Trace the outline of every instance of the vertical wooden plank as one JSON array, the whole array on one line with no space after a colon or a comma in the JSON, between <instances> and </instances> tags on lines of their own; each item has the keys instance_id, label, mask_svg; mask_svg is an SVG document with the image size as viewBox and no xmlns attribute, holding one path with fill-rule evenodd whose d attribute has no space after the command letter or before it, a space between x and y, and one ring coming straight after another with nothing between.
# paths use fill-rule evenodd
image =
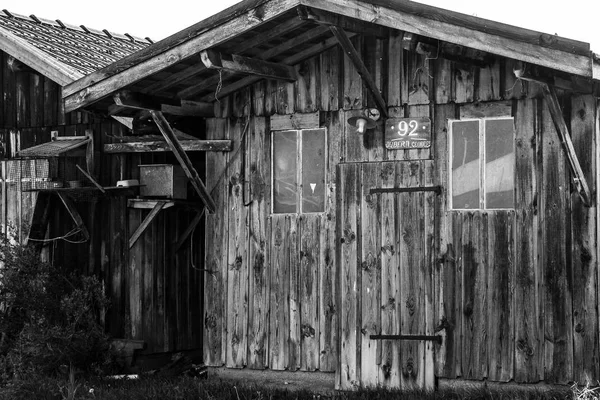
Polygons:
<instances>
[{"instance_id":1,"label":"vertical wooden plank","mask_svg":"<svg viewBox=\"0 0 600 400\"><path fill-rule=\"evenodd\" d=\"M485 67L479 69L477 87L475 98L476 101L486 101L501 100L500 89L500 60L496 59L493 63Z\"/></svg>"},{"instance_id":2,"label":"vertical wooden plank","mask_svg":"<svg viewBox=\"0 0 600 400\"><path fill-rule=\"evenodd\" d=\"M426 335L431 336L435 334L435 306L434 273L435 269L434 264L437 263L439 252L437 245L439 238L436 228L437 206L437 194L433 192L423 192L424 200L424 211L423 232L422 236L423 240L424 252L423 256L424 260L421 271L423 282L422 286L424 298L424 316L425 324L424 331ZM435 390L435 371L434 342L430 341L423 342L424 349L423 372L423 384L422 388L426 390ZM436 172L434 162L429 160L420 162L420 167L423 171L423 185L430 187L434 185Z\"/></svg>"},{"instance_id":3,"label":"vertical wooden plank","mask_svg":"<svg viewBox=\"0 0 600 400\"><path fill-rule=\"evenodd\" d=\"M454 80L452 75L453 67L453 62L443 58L438 58L433 62L435 70L434 76L435 88L435 100L436 104L445 104L450 102L450 100L454 98L454 94L453 90Z\"/></svg>"},{"instance_id":4,"label":"vertical wooden plank","mask_svg":"<svg viewBox=\"0 0 600 400\"><path fill-rule=\"evenodd\" d=\"M381 302L381 221L379 194L370 194L370 188L379 188L381 184L381 163L376 163L363 164L362 170L361 217L361 251L362 257L360 266L362 273L360 285L361 295L361 358L360 362L361 366L361 386L374 387L379 385L379 373L378 356L380 341L370 339L370 335L377 335L381 330L381 314L380 310Z\"/></svg>"},{"instance_id":5,"label":"vertical wooden plank","mask_svg":"<svg viewBox=\"0 0 600 400\"><path fill-rule=\"evenodd\" d=\"M456 63L453 64L454 88L454 103L468 103L473 101L475 88L475 67L471 65Z\"/></svg>"},{"instance_id":6,"label":"vertical wooden plank","mask_svg":"<svg viewBox=\"0 0 600 400\"><path fill-rule=\"evenodd\" d=\"M357 128L347 123L348 119L353 116L364 115L363 110L359 111L347 111L343 113L343 121L341 121L344 129L343 140L342 144L343 148L342 157L345 162L359 162L368 160L368 153L364 145L365 137L373 133L369 132L363 134L357 133Z\"/></svg>"},{"instance_id":7,"label":"vertical wooden plank","mask_svg":"<svg viewBox=\"0 0 600 400\"><path fill-rule=\"evenodd\" d=\"M398 225L398 218L396 204L396 196L392 193L381 193L381 264L382 268L381 277L381 334L398 334L400 327L400 310L401 302L400 295L399 242L399 236L396 232ZM381 350L378 381L383 387L396 388L400 386L400 346L398 341L385 340L380 343ZM381 169L381 187L390 188L395 186L396 176L395 162L383 162Z\"/></svg>"},{"instance_id":8,"label":"vertical wooden plank","mask_svg":"<svg viewBox=\"0 0 600 400\"><path fill-rule=\"evenodd\" d=\"M142 316L142 337L146 344L148 351L152 352L156 352L155 343L155 337L154 330L155 322L153 316L154 301L153 297L154 279L154 272L153 257L155 244L156 218L146 230L139 241L142 249L140 263L141 284Z\"/></svg>"},{"instance_id":9,"label":"vertical wooden plank","mask_svg":"<svg viewBox=\"0 0 600 400\"><path fill-rule=\"evenodd\" d=\"M270 276L270 292L269 347L269 365L272 370L283 370L287 368L289 359L288 346L290 331L289 298L289 287L290 283L289 276L290 271L289 258L290 236L288 233L290 230L290 223L289 218L282 214L274 214L271 218L271 251L272 268Z\"/></svg>"},{"instance_id":10,"label":"vertical wooden plank","mask_svg":"<svg viewBox=\"0 0 600 400\"><path fill-rule=\"evenodd\" d=\"M228 266L227 262L228 246L228 225L229 215L227 182L218 180L221 175L225 173L228 156L224 153L209 152L206 157L206 184L217 206L216 212L206 215L206 246L205 263L206 267L204 299L205 308L204 317L204 335L203 340L205 363L210 366L221 366L225 363L226 317L226 306ZM227 119L207 119L207 139L227 139Z\"/></svg>"},{"instance_id":11,"label":"vertical wooden plank","mask_svg":"<svg viewBox=\"0 0 600 400\"><path fill-rule=\"evenodd\" d=\"M314 57L297 64L295 67L298 79L295 83L296 89L296 93L295 112L308 113L317 111L320 102L318 98L319 92L317 87L317 83L320 76L318 58Z\"/></svg>"},{"instance_id":12,"label":"vertical wooden plank","mask_svg":"<svg viewBox=\"0 0 600 400\"><path fill-rule=\"evenodd\" d=\"M253 102L252 111L254 116L265 116L266 87L266 80L262 80L252 85L252 98Z\"/></svg>"},{"instance_id":13,"label":"vertical wooden plank","mask_svg":"<svg viewBox=\"0 0 600 400\"><path fill-rule=\"evenodd\" d=\"M29 127L40 127L44 126L44 77L36 73L34 74L30 74L30 90L29 94L30 98L30 117Z\"/></svg>"},{"instance_id":14,"label":"vertical wooden plank","mask_svg":"<svg viewBox=\"0 0 600 400\"><path fill-rule=\"evenodd\" d=\"M572 245L571 261L573 268L573 294L574 380L581 384L585 384L591 379L600 375L600 366L599 343L597 339L599 334L598 319L598 278L597 255L594 250L597 246L596 223L596 207L587 208L582 205L579 195L575 192L571 195L572 209L572 221L571 225ZM590 191L594 194L596 183L596 157L595 153L597 146L594 130L597 116L596 111L596 100L591 96L576 96L572 98L571 117L571 128L573 145L587 181L590 186Z\"/></svg>"},{"instance_id":15,"label":"vertical wooden plank","mask_svg":"<svg viewBox=\"0 0 600 400\"><path fill-rule=\"evenodd\" d=\"M266 80L265 83L266 84L264 106L264 116L270 116L277 113L278 95L278 88L277 81L271 80Z\"/></svg>"},{"instance_id":16,"label":"vertical wooden plank","mask_svg":"<svg viewBox=\"0 0 600 400\"><path fill-rule=\"evenodd\" d=\"M513 379L514 359L514 323L515 305L513 296L514 278L514 211L496 211L489 214L488 223L488 266L489 270L487 283L488 289L488 325L487 330L488 334L489 380L507 382Z\"/></svg>"},{"instance_id":17,"label":"vertical wooden plank","mask_svg":"<svg viewBox=\"0 0 600 400\"><path fill-rule=\"evenodd\" d=\"M228 257L227 264L228 268L227 305L227 367L240 368L246 365L247 353L248 283L248 233L246 228L248 223L247 209L244 204L244 188L241 158L230 159L226 178L229 184L228 203L229 212L228 231L229 240L228 247ZM248 126L242 119L230 119L229 124L229 136L233 141L235 147L243 146L247 143L241 138ZM236 151L234 147L233 155ZM242 152L246 150L242 148Z\"/></svg>"},{"instance_id":18,"label":"vertical wooden plank","mask_svg":"<svg viewBox=\"0 0 600 400\"><path fill-rule=\"evenodd\" d=\"M397 195L396 212L398 216L396 231L399 243L400 295L398 303L400 318L400 333L408 335L425 335L425 311L423 283L424 257L425 252L424 225L424 192L413 193L401 193ZM424 343L420 341L400 341L400 375L402 388L415 389L423 387L424 379ZM419 162L402 162L397 164L396 175L396 187L417 187L423 184L423 170Z\"/></svg>"},{"instance_id":19,"label":"vertical wooden plank","mask_svg":"<svg viewBox=\"0 0 600 400\"><path fill-rule=\"evenodd\" d=\"M142 340L143 336L142 317L142 275L141 271L142 265L143 245L143 241L138 240L133 247L129 249L128 276L128 286L130 331L128 333L130 339ZM131 209L129 212L129 228L130 232L134 232L140 224L143 219L142 210Z\"/></svg>"},{"instance_id":20,"label":"vertical wooden plank","mask_svg":"<svg viewBox=\"0 0 600 400\"><path fill-rule=\"evenodd\" d=\"M156 352L162 352L166 351L165 330L165 281L164 279L166 266L165 257L165 249L172 244L167 242L170 237L166 230L165 215L164 211L158 215L158 222L153 233L156 242L154 247L153 262L153 271L155 284L153 290L153 295L155 306L154 315L155 327L154 325L155 344Z\"/></svg>"},{"instance_id":21,"label":"vertical wooden plank","mask_svg":"<svg viewBox=\"0 0 600 400\"><path fill-rule=\"evenodd\" d=\"M250 296L248 339L249 346L248 367L253 368L264 368L268 366L268 337L269 315L269 285L271 269L268 227L269 229L270 201L270 133L267 127L266 118L254 118L253 127L248 133L249 149L249 164L246 169L249 173L250 193L249 239L250 281L249 296Z\"/></svg>"},{"instance_id":22,"label":"vertical wooden plank","mask_svg":"<svg viewBox=\"0 0 600 400\"><path fill-rule=\"evenodd\" d=\"M410 105L414 105L429 104L430 85L430 81L432 77L432 72L430 66L430 60L428 60L426 56L410 51L405 54L405 60L406 66L405 71L406 77L404 78L408 85L408 99L407 103Z\"/></svg>"},{"instance_id":23,"label":"vertical wooden plank","mask_svg":"<svg viewBox=\"0 0 600 400\"><path fill-rule=\"evenodd\" d=\"M571 262L567 258L567 244L570 233L568 225L570 203L568 199L568 171L559 139L554 127L548 108L544 103L542 109L543 168L540 213L544 219L542 238L543 242L544 288L545 307L544 311L545 343L545 379L557 383L571 382L573 378L573 347Z\"/></svg>"},{"instance_id":24,"label":"vertical wooden plank","mask_svg":"<svg viewBox=\"0 0 600 400\"><path fill-rule=\"evenodd\" d=\"M276 107L276 114L292 114L295 109L294 83L285 82L281 81L276 81L276 100L277 98Z\"/></svg>"},{"instance_id":25,"label":"vertical wooden plank","mask_svg":"<svg viewBox=\"0 0 600 400\"><path fill-rule=\"evenodd\" d=\"M321 53L320 58L321 63L319 71L320 71L320 109L322 111L335 111L339 110L343 93L342 89L343 81L342 82L343 74L340 72L343 71L341 49L337 46Z\"/></svg>"},{"instance_id":26,"label":"vertical wooden plank","mask_svg":"<svg viewBox=\"0 0 600 400\"><path fill-rule=\"evenodd\" d=\"M460 293L460 286L455 290L457 270L456 255L456 245L453 238L452 229L452 215L447 213L448 208L446 187L449 179L448 172L448 120L455 118L455 108L454 104L435 106L433 125L433 131L434 137L433 146L435 170L434 182L444 188L437 198L438 209L435 217L436 221L435 229L438 234L438 242L435 247L441 261L437 263L434 272L434 294L436 307L434 319L436 326L436 333L444 336L441 346L435 348L437 376L441 377L454 378L456 359L460 354L454 353L454 346L461 343L455 332L459 331L457 321L458 316L455 312L455 307L457 303L456 293Z\"/></svg>"},{"instance_id":27,"label":"vertical wooden plank","mask_svg":"<svg viewBox=\"0 0 600 400\"><path fill-rule=\"evenodd\" d=\"M487 325L486 321L487 305L487 243L488 214L479 212L464 213L463 228L462 234L463 238L461 255L463 272L462 293L462 311L463 316L462 329L462 367L463 377L470 379L482 379L487 377Z\"/></svg>"},{"instance_id":28,"label":"vertical wooden plank","mask_svg":"<svg viewBox=\"0 0 600 400\"><path fill-rule=\"evenodd\" d=\"M516 78L514 71L523 67L522 62L511 59L504 59L500 66L501 68L501 95L503 99L519 99L525 97L527 92L527 82Z\"/></svg>"},{"instance_id":29,"label":"vertical wooden plank","mask_svg":"<svg viewBox=\"0 0 600 400\"><path fill-rule=\"evenodd\" d=\"M404 69L404 53L402 43L404 33L396 30L390 30L390 36L388 42L388 60L387 95L387 101L388 107L397 107L402 106L404 99L402 95L402 87L405 82L402 78L405 76Z\"/></svg>"},{"instance_id":30,"label":"vertical wooden plank","mask_svg":"<svg viewBox=\"0 0 600 400\"><path fill-rule=\"evenodd\" d=\"M340 309L336 304L336 299L339 292L338 266L336 249L338 245L336 232L337 210L337 198L338 188L336 184L337 178L337 166L340 160L342 135L344 127L343 111L327 113L328 145L327 177L326 206L326 212L322 219L324 230L324 243L321 247L322 252L321 257L322 262L320 267L319 288L320 342L320 371L338 371L338 336L339 331L338 318Z\"/></svg>"},{"instance_id":31,"label":"vertical wooden plank","mask_svg":"<svg viewBox=\"0 0 600 400\"><path fill-rule=\"evenodd\" d=\"M301 351L302 330L301 321L301 309L302 309L300 288L301 280L300 271L299 234L299 221L297 215L290 215L287 234L289 235L289 252L287 255L288 259L289 277L289 291L287 295L289 299L289 340L287 349L289 358L288 369L291 371L295 371L301 368L301 360L302 356Z\"/></svg>"},{"instance_id":32,"label":"vertical wooden plank","mask_svg":"<svg viewBox=\"0 0 600 400\"><path fill-rule=\"evenodd\" d=\"M316 371L319 367L319 326L318 301L319 275L318 270L322 261L320 257L321 251L320 247L322 231L319 215L313 214L301 215L299 225L300 249L300 266L299 270L300 302L301 344L301 370L306 371Z\"/></svg>"},{"instance_id":33,"label":"vertical wooden plank","mask_svg":"<svg viewBox=\"0 0 600 400\"><path fill-rule=\"evenodd\" d=\"M339 306L341 314L340 363L340 388L346 390L356 388L359 384L357 333L359 328L358 301L359 292L357 287L358 251L358 219L360 215L359 202L359 193L360 181L359 166L355 164L339 165L338 176L338 183L340 194L340 199L338 225L338 230L340 245L339 265L341 277L341 294Z\"/></svg>"},{"instance_id":34,"label":"vertical wooden plank","mask_svg":"<svg viewBox=\"0 0 600 400\"><path fill-rule=\"evenodd\" d=\"M8 67L8 60L11 56L3 52L2 55L2 77L3 99L3 111L4 127L8 129L14 129L16 126L16 79L14 72Z\"/></svg>"},{"instance_id":35,"label":"vertical wooden plank","mask_svg":"<svg viewBox=\"0 0 600 400\"><path fill-rule=\"evenodd\" d=\"M431 158L431 149L429 148L427 149L403 150L399 150L404 152L404 157L408 160L427 159ZM419 105L417 106L410 106L407 108L408 112L408 117L431 117L430 111L430 107L427 105ZM393 151L398 151L397 149Z\"/></svg>"},{"instance_id":36,"label":"vertical wooden plank","mask_svg":"<svg viewBox=\"0 0 600 400\"><path fill-rule=\"evenodd\" d=\"M538 204L536 200L538 193L536 135L537 125L536 101L530 100L522 100L517 102L517 106L515 119L516 167L515 205L517 205L515 227L516 225L515 240L516 247L515 258L515 367L514 379L518 382L537 382L543 377L543 331L540 294L538 290L538 284L542 278L537 259L538 255Z\"/></svg>"},{"instance_id":37,"label":"vertical wooden plank","mask_svg":"<svg viewBox=\"0 0 600 400\"><path fill-rule=\"evenodd\" d=\"M366 99L364 98L362 78L360 76L358 72L348 55L344 54L343 63L343 96L344 94L343 107L344 110L357 109L362 109L366 104ZM362 50L363 38L359 36L354 36L351 40L359 55L362 54Z\"/></svg>"}]
</instances>

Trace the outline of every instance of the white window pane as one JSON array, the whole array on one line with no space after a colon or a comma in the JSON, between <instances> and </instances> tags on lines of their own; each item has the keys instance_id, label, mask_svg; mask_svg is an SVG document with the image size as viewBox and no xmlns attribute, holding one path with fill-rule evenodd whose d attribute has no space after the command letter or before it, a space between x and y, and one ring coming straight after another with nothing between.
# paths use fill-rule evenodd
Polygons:
<instances>
[{"instance_id":1,"label":"white window pane","mask_svg":"<svg viewBox=\"0 0 600 400\"><path fill-rule=\"evenodd\" d=\"M273 213L293 213L297 212L297 131L273 132Z\"/></svg>"},{"instance_id":2,"label":"white window pane","mask_svg":"<svg viewBox=\"0 0 600 400\"><path fill-rule=\"evenodd\" d=\"M490 120L486 121L485 135L485 158L486 162L485 169L485 207L492 209L505 209L514 207L514 184L515 162L514 137L513 119L501 119L499 120Z\"/></svg>"},{"instance_id":3,"label":"white window pane","mask_svg":"<svg viewBox=\"0 0 600 400\"><path fill-rule=\"evenodd\" d=\"M480 207L480 187L479 144L479 121L454 121L452 125L452 205L454 209L476 209Z\"/></svg>"},{"instance_id":4,"label":"white window pane","mask_svg":"<svg viewBox=\"0 0 600 400\"><path fill-rule=\"evenodd\" d=\"M325 129L314 129L312 130L304 130L301 132L302 136L302 212L324 212L325 206Z\"/></svg>"}]
</instances>

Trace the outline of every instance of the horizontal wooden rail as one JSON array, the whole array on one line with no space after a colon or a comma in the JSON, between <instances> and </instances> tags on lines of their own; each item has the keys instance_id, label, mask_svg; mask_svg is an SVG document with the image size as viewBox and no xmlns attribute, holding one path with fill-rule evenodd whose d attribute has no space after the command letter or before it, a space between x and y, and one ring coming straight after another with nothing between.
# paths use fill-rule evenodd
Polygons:
<instances>
[{"instance_id":1,"label":"horizontal wooden rail","mask_svg":"<svg viewBox=\"0 0 600 400\"><path fill-rule=\"evenodd\" d=\"M395 340L418 341L432 341L437 342L441 344L443 339L442 336L434 335L370 335L370 340Z\"/></svg>"}]
</instances>

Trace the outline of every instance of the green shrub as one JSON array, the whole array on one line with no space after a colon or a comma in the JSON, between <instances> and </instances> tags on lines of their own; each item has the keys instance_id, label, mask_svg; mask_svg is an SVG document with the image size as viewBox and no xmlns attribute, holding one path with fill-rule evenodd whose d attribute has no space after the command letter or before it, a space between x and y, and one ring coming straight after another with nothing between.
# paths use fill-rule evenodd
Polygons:
<instances>
[{"instance_id":1,"label":"green shrub","mask_svg":"<svg viewBox=\"0 0 600 400\"><path fill-rule=\"evenodd\" d=\"M2 238L0 244L0 372L4 380L17 379L32 374L54 374L62 367L69 366L79 370L89 371L100 368L109 356L109 340L98 320L99 311L108 305L101 284L97 278L67 272L58 266L43 262L28 248Z\"/></svg>"}]
</instances>

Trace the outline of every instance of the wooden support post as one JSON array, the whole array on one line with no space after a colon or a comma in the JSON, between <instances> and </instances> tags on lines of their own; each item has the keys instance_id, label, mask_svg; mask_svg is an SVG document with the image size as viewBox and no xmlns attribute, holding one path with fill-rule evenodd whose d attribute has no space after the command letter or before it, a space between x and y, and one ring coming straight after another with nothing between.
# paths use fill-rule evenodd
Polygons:
<instances>
[{"instance_id":1,"label":"wooden support post","mask_svg":"<svg viewBox=\"0 0 600 400\"><path fill-rule=\"evenodd\" d=\"M156 124L178 160L187 176L190 180L194 188L210 212L215 212L216 208L215 202L206 188L195 168L193 166L189 158L183 149L173 130L164 116L161 111L150 111L151 114Z\"/></svg>"},{"instance_id":2,"label":"wooden support post","mask_svg":"<svg viewBox=\"0 0 600 400\"><path fill-rule=\"evenodd\" d=\"M382 115L387 118L388 116L387 105L372 76L366 67L360 56L354 47L348 36L344 30L336 26L330 26L330 29L338 41L345 53L347 54L359 73L367 87L373 95Z\"/></svg>"},{"instance_id":3,"label":"wooden support post","mask_svg":"<svg viewBox=\"0 0 600 400\"><path fill-rule=\"evenodd\" d=\"M202 212L197 212L196 215L179 239L175 246L174 251L176 254L183 244L191 234L201 220L204 214L204 210L200 211Z\"/></svg>"},{"instance_id":4,"label":"wooden support post","mask_svg":"<svg viewBox=\"0 0 600 400\"><path fill-rule=\"evenodd\" d=\"M131 249L136 242L141 236L146 229L152 222L154 219L163 208L167 201L158 201L154 207L142 222L133 234L129 240L129 248Z\"/></svg>"},{"instance_id":5,"label":"wooden support post","mask_svg":"<svg viewBox=\"0 0 600 400\"><path fill-rule=\"evenodd\" d=\"M592 199L590 189L576 154L569 131L563 116L557 96L555 88L544 83L542 83L543 94L550 111L551 116L567 157L572 174L575 186L582 200L583 204L587 207L591 207L592 203Z\"/></svg>"},{"instance_id":6,"label":"wooden support post","mask_svg":"<svg viewBox=\"0 0 600 400\"><path fill-rule=\"evenodd\" d=\"M90 238L89 233L83 221L72 200L65 194L60 192L56 192L59 197L63 203L76 225L76 226L84 237L87 242Z\"/></svg>"}]
</instances>

